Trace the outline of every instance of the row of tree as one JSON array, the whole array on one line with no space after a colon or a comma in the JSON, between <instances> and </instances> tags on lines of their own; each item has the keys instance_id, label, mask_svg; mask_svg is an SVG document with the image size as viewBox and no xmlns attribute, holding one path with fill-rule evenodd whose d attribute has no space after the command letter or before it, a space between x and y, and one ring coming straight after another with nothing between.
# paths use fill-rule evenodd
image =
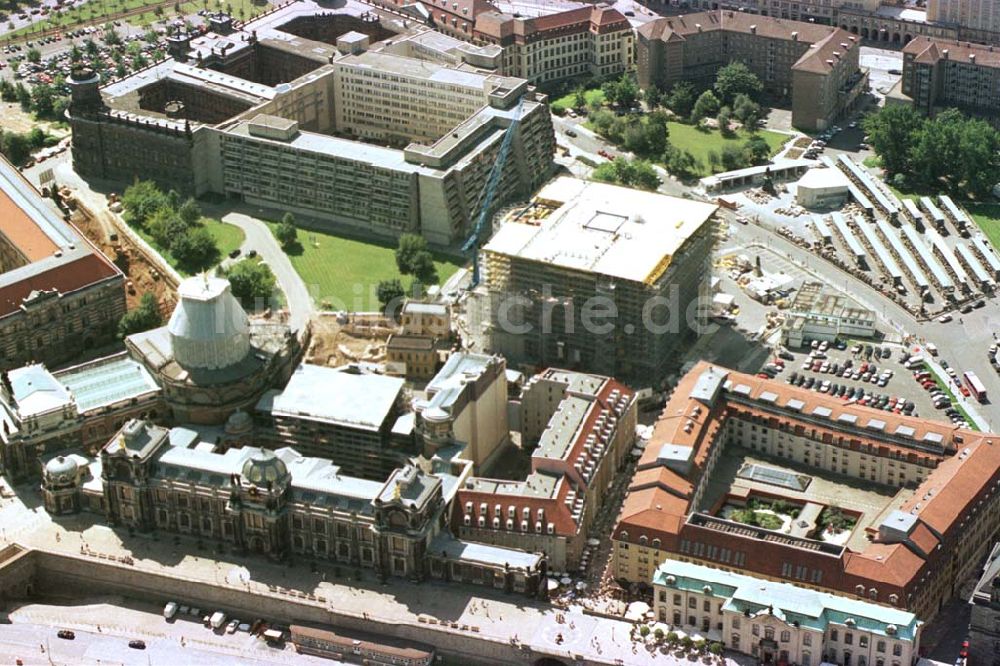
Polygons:
<instances>
[{"instance_id":1,"label":"row of tree","mask_svg":"<svg viewBox=\"0 0 1000 666\"><path fill-rule=\"evenodd\" d=\"M129 224L145 232L160 249L168 251L183 272L194 273L207 269L219 261L219 252L215 239L204 225L200 208L194 199L183 200L176 191L163 192L151 181L137 181L125 190L122 199L125 220Z\"/></svg>"},{"instance_id":2,"label":"row of tree","mask_svg":"<svg viewBox=\"0 0 1000 666\"><path fill-rule=\"evenodd\" d=\"M867 117L863 124L871 146L879 155L888 178L900 189L924 189L934 192L945 190L960 196L971 196L979 198L989 195L1000 178L1000 133L985 121L966 117L956 109L948 109L929 119L910 106L890 105Z\"/></svg>"},{"instance_id":3,"label":"row of tree","mask_svg":"<svg viewBox=\"0 0 1000 666\"><path fill-rule=\"evenodd\" d=\"M7 102L17 102L23 111L34 113L37 118L58 121L63 120L64 112L68 108L69 98L60 92L61 88L54 85L41 83L33 85L30 89L21 82L13 83L4 78L0 83L0 100Z\"/></svg>"},{"instance_id":4,"label":"row of tree","mask_svg":"<svg viewBox=\"0 0 1000 666\"><path fill-rule=\"evenodd\" d=\"M51 144L54 138L47 134L41 129L37 127L28 132L21 133L0 129L0 152L12 163L17 166L23 166L34 151Z\"/></svg>"}]
</instances>

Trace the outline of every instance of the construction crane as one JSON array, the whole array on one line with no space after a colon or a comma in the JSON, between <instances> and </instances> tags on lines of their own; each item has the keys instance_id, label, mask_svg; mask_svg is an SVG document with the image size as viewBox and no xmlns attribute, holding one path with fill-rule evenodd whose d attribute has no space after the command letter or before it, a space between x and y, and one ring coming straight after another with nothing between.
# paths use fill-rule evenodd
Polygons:
<instances>
[{"instance_id":1,"label":"construction crane","mask_svg":"<svg viewBox=\"0 0 1000 666\"><path fill-rule=\"evenodd\" d=\"M516 128L519 122L523 106L523 95L511 118L511 123L505 133L495 162L490 172L482 194L479 213L470 235L462 247L462 252L467 253L471 252L473 265L470 289L474 288L479 284L480 278L479 258L478 253L480 238L487 221L509 151Z\"/></svg>"}]
</instances>

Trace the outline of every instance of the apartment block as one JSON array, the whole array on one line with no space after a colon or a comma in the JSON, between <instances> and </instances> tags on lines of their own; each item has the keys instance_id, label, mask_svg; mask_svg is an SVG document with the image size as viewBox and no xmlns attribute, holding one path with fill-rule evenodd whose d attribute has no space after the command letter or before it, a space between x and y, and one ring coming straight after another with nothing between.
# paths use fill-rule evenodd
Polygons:
<instances>
[{"instance_id":1,"label":"apartment block","mask_svg":"<svg viewBox=\"0 0 1000 666\"><path fill-rule=\"evenodd\" d=\"M1000 3L996 0L927 0L927 20L935 23L948 24L960 26L963 33L974 33L979 38L982 33L990 34L994 36L1000 34Z\"/></svg>"},{"instance_id":2,"label":"apartment block","mask_svg":"<svg viewBox=\"0 0 1000 666\"><path fill-rule=\"evenodd\" d=\"M719 69L733 61L742 61L759 77L768 95L780 102L791 102L793 125L808 130L820 130L831 126L837 118L854 107L867 86L867 74L859 68L859 43L857 37L839 28L724 10L655 19L638 29L637 62L639 83L642 88L656 87L667 90L680 81L691 81L700 88L710 88Z\"/></svg>"},{"instance_id":3,"label":"apartment block","mask_svg":"<svg viewBox=\"0 0 1000 666\"><path fill-rule=\"evenodd\" d=\"M77 71L69 78L73 94L69 119L74 129L74 167L84 176L129 182L136 176L196 194L217 193L255 205L296 212L322 226L390 240L405 232L419 233L436 246L453 247L465 241L507 130L516 124L507 161L494 200L496 206L529 196L551 173L555 139L545 99L520 78L501 76L499 47L469 43L417 26L397 36L372 15L352 16L353 6L328 14L289 3L251 22L238 33L183 36L173 58L102 87L91 72Z\"/></svg>"},{"instance_id":4,"label":"apartment block","mask_svg":"<svg viewBox=\"0 0 1000 666\"><path fill-rule=\"evenodd\" d=\"M591 527L601 506L602 495L621 469L632 447L637 416L635 393L612 378L557 369L549 369L527 381L519 400L521 409L531 412L546 422L531 444L531 470L524 480L501 480L476 476L468 478L458 490L453 507L452 525L459 536L468 540L547 554L550 567L557 571L573 571L586 563Z\"/></svg>"},{"instance_id":5,"label":"apartment block","mask_svg":"<svg viewBox=\"0 0 1000 666\"><path fill-rule=\"evenodd\" d=\"M955 107L969 114L993 118L1000 103L1000 47L918 37L903 48L903 72L901 80L887 97L891 101L911 104L924 113L933 114L939 109Z\"/></svg>"},{"instance_id":6,"label":"apartment block","mask_svg":"<svg viewBox=\"0 0 1000 666\"><path fill-rule=\"evenodd\" d=\"M524 18L495 11L483 13L477 17L474 38L478 42L498 45L503 48L503 72L508 75L524 78L534 83L546 83L577 77L608 77L630 70L634 65L634 32L627 18L616 9L602 4L598 4L531 18Z\"/></svg>"},{"instance_id":7,"label":"apartment block","mask_svg":"<svg viewBox=\"0 0 1000 666\"><path fill-rule=\"evenodd\" d=\"M702 362L681 379L658 421L634 475L613 536L615 576L623 581L649 585L658 567L667 560L696 563L896 607L929 622L985 557L1000 524L1000 455L995 434L966 430L947 423L889 413ZM776 518L762 519L762 510Z\"/></svg>"},{"instance_id":8,"label":"apartment block","mask_svg":"<svg viewBox=\"0 0 1000 666\"><path fill-rule=\"evenodd\" d=\"M477 295L479 312L474 333L482 335L487 346L526 368L556 366L617 377L631 383L661 384L678 348L696 334L699 317L699 298L706 273L716 207L712 205L563 176L544 187L527 207L515 209L493 238L482 248L483 286Z\"/></svg>"}]
</instances>

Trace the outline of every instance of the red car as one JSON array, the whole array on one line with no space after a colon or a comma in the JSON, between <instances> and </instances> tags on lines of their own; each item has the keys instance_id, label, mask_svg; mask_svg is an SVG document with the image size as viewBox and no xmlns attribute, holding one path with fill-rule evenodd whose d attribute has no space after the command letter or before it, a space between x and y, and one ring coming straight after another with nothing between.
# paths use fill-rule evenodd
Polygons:
<instances>
[{"instance_id":1,"label":"red car","mask_svg":"<svg viewBox=\"0 0 1000 666\"><path fill-rule=\"evenodd\" d=\"M968 397L972 394L970 391L966 386L962 385L961 387L960 385L960 390L963 396Z\"/></svg>"},{"instance_id":2,"label":"red car","mask_svg":"<svg viewBox=\"0 0 1000 666\"><path fill-rule=\"evenodd\" d=\"M968 658L969 644L969 640L966 640L962 643L960 651L959 656L964 659Z\"/></svg>"}]
</instances>

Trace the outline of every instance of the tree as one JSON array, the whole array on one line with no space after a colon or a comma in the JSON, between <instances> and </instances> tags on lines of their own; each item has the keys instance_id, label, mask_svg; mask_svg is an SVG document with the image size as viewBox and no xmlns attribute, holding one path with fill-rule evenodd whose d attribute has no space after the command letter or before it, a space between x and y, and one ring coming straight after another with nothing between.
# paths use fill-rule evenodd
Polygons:
<instances>
[{"instance_id":1,"label":"tree","mask_svg":"<svg viewBox=\"0 0 1000 666\"><path fill-rule=\"evenodd\" d=\"M397 267L400 273L406 275L414 274L414 258L420 252L428 251L428 245L426 239L419 235L411 233L404 233L399 238L395 256Z\"/></svg>"},{"instance_id":2,"label":"tree","mask_svg":"<svg viewBox=\"0 0 1000 666\"><path fill-rule=\"evenodd\" d=\"M742 168L747 165L747 157L741 146L732 144L728 144L722 147L720 154L720 161L723 168L728 171Z\"/></svg>"},{"instance_id":3,"label":"tree","mask_svg":"<svg viewBox=\"0 0 1000 666\"><path fill-rule=\"evenodd\" d=\"M619 79L605 82L601 88L607 102L613 105L628 108L633 107L638 99L639 90L635 82L628 73L622 75Z\"/></svg>"},{"instance_id":4,"label":"tree","mask_svg":"<svg viewBox=\"0 0 1000 666\"><path fill-rule=\"evenodd\" d=\"M417 280L424 284L436 284L438 280L437 271L431 253L427 250L421 250L413 256L411 267L411 272Z\"/></svg>"},{"instance_id":5,"label":"tree","mask_svg":"<svg viewBox=\"0 0 1000 666\"><path fill-rule=\"evenodd\" d=\"M199 222L202 216L200 208L197 203L193 198L189 198L177 208L177 216L188 226L193 226Z\"/></svg>"},{"instance_id":6,"label":"tree","mask_svg":"<svg viewBox=\"0 0 1000 666\"><path fill-rule=\"evenodd\" d=\"M760 105L755 102L746 94L740 93L736 97L733 103L733 115L748 131L755 131L759 124L763 114Z\"/></svg>"},{"instance_id":7,"label":"tree","mask_svg":"<svg viewBox=\"0 0 1000 666\"><path fill-rule=\"evenodd\" d=\"M694 84L685 80L677 83L672 87L668 96L666 106L677 115L685 118L690 116L696 100Z\"/></svg>"},{"instance_id":8,"label":"tree","mask_svg":"<svg viewBox=\"0 0 1000 666\"><path fill-rule=\"evenodd\" d=\"M137 307L129 311L119 320L118 329L118 334L120 338L136 333L152 329L162 325L162 318L156 298L151 292L145 292L141 297Z\"/></svg>"},{"instance_id":9,"label":"tree","mask_svg":"<svg viewBox=\"0 0 1000 666\"><path fill-rule=\"evenodd\" d=\"M169 248L174 239L184 235L192 225L188 224L181 216L168 206L164 206L155 212L146 222L145 229L159 247Z\"/></svg>"},{"instance_id":10,"label":"tree","mask_svg":"<svg viewBox=\"0 0 1000 666\"><path fill-rule=\"evenodd\" d=\"M294 215L290 212L286 212L275 229L275 236L283 248L287 249L293 246L297 241L297 233Z\"/></svg>"},{"instance_id":11,"label":"tree","mask_svg":"<svg viewBox=\"0 0 1000 666\"><path fill-rule=\"evenodd\" d=\"M395 279L384 280L380 281L377 286L377 298L384 313L389 314L390 306L394 306L402 300L405 294L400 279Z\"/></svg>"},{"instance_id":12,"label":"tree","mask_svg":"<svg viewBox=\"0 0 1000 666\"><path fill-rule=\"evenodd\" d=\"M933 189L940 189L948 182L954 185L954 181L961 177L964 157L960 151L961 135L965 119L957 109L948 109L938 114L933 120L925 121L913 135L910 150L910 172L924 185Z\"/></svg>"},{"instance_id":13,"label":"tree","mask_svg":"<svg viewBox=\"0 0 1000 666\"><path fill-rule=\"evenodd\" d=\"M128 224L142 228L155 212L168 205L167 196L151 181L137 181L123 192L122 201L124 212L123 217Z\"/></svg>"},{"instance_id":14,"label":"tree","mask_svg":"<svg viewBox=\"0 0 1000 666\"><path fill-rule=\"evenodd\" d=\"M756 165L763 164L769 161L771 150L767 142L760 135L752 135L744 144L744 150L746 157L746 161L752 165Z\"/></svg>"},{"instance_id":15,"label":"tree","mask_svg":"<svg viewBox=\"0 0 1000 666\"><path fill-rule=\"evenodd\" d=\"M53 89L51 86L44 84L37 84L33 86L31 94L32 100L32 109L40 118L50 118L53 114L55 97Z\"/></svg>"},{"instance_id":16,"label":"tree","mask_svg":"<svg viewBox=\"0 0 1000 666\"><path fill-rule=\"evenodd\" d=\"M982 198L991 193L1000 172L1000 133L982 119L972 119L967 121L961 131L959 151L964 157L962 180L967 191L974 196Z\"/></svg>"},{"instance_id":17,"label":"tree","mask_svg":"<svg viewBox=\"0 0 1000 666\"><path fill-rule=\"evenodd\" d=\"M682 179L688 179L694 176L700 167L698 160L688 151L682 151L670 144L664 155L664 161L669 172Z\"/></svg>"},{"instance_id":18,"label":"tree","mask_svg":"<svg viewBox=\"0 0 1000 666\"><path fill-rule=\"evenodd\" d=\"M31 152L30 142L27 136L21 133L6 131L0 134L0 151L14 164L19 166L25 163Z\"/></svg>"},{"instance_id":19,"label":"tree","mask_svg":"<svg viewBox=\"0 0 1000 666\"><path fill-rule=\"evenodd\" d=\"M758 97L763 90L763 85L757 76L742 61L734 61L718 70L714 87L721 101L727 104L733 103L737 94L744 94L754 100Z\"/></svg>"},{"instance_id":20,"label":"tree","mask_svg":"<svg viewBox=\"0 0 1000 666\"><path fill-rule=\"evenodd\" d=\"M706 90L697 99L692 110L692 121L697 122L704 118L713 116L719 111L720 105L719 100L711 90Z\"/></svg>"},{"instance_id":21,"label":"tree","mask_svg":"<svg viewBox=\"0 0 1000 666\"><path fill-rule=\"evenodd\" d=\"M225 275L230 281L232 294L248 309L256 309L269 303L276 290L276 279L270 267L264 262L251 259L243 259L230 266Z\"/></svg>"},{"instance_id":22,"label":"tree","mask_svg":"<svg viewBox=\"0 0 1000 666\"><path fill-rule=\"evenodd\" d=\"M573 107L578 111L582 111L585 107L587 102L585 94L585 90L582 86L578 86L574 91L574 102Z\"/></svg>"},{"instance_id":23,"label":"tree","mask_svg":"<svg viewBox=\"0 0 1000 666\"><path fill-rule=\"evenodd\" d=\"M730 129L731 117L732 113L730 107L726 106L722 106L717 115L717 121L719 129L722 135L727 136L733 135Z\"/></svg>"},{"instance_id":24,"label":"tree","mask_svg":"<svg viewBox=\"0 0 1000 666\"><path fill-rule=\"evenodd\" d=\"M178 237L174 238L169 247L170 252L179 265L189 272L196 272L209 267L217 258L219 253L214 238L208 230L203 227L189 229Z\"/></svg>"},{"instance_id":25,"label":"tree","mask_svg":"<svg viewBox=\"0 0 1000 666\"><path fill-rule=\"evenodd\" d=\"M642 189L655 190L659 185L661 181L655 170L650 163L644 160L636 160L630 161L620 156L613 161L604 163L594 170L592 177L596 180L624 185L630 187L634 187Z\"/></svg>"},{"instance_id":26,"label":"tree","mask_svg":"<svg viewBox=\"0 0 1000 666\"><path fill-rule=\"evenodd\" d=\"M39 63L41 59L41 53L39 49L32 47L26 53L26 57L29 62L35 63Z\"/></svg>"},{"instance_id":27,"label":"tree","mask_svg":"<svg viewBox=\"0 0 1000 666\"><path fill-rule=\"evenodd\" d=\"M889 175L909 172L910 160L910 151L917 133L926 121L920 113L910 106L898 105L887 105L878 111L867 116L863 122L864 129L869 138L869 143L882 160L883 168Z\"/></svg>"}]
</instances>

